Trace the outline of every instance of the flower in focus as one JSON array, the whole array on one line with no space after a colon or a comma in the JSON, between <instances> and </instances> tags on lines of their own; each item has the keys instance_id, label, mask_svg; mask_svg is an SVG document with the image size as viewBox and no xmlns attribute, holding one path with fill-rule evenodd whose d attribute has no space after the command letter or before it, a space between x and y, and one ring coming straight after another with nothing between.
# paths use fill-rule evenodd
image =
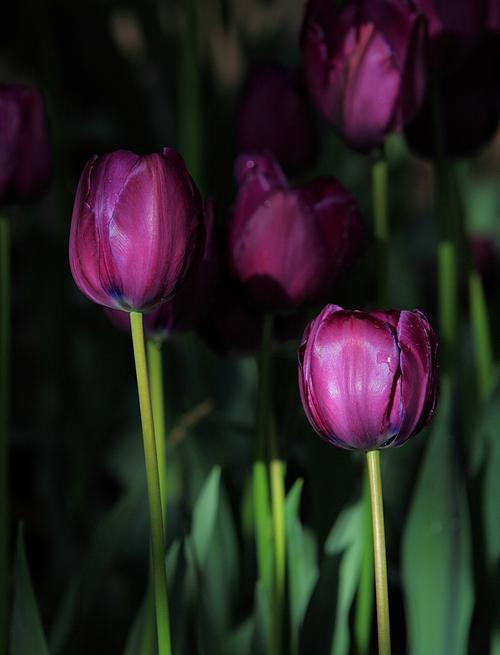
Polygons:
<instances>
[{"instance_id":1,"label":"flower in focus","mask_svg":"<svg viewBox=\"0 0 500 655\"><path fill-rule=\"evenodd\" d=\"M203 251L205 236L203 208L199 193L179 154L166 147L162 152L141 157L129 151L118 151L90 159L81 176L76 195L72 218L69 252L71 270L77 286L91 300L107 307L130 311L147 311L170 299L185 280L192 266L196 266Z\"/></svg>"},{"instance_id":2,"label":"flower in focus","mask_svg":"<svg viewBox=\"0 0 500 655\"><path fill-rule=\"evenodd\" d=\"M159 341L163 341L173 333L183 333L192 329L205 315L211 302L218 275L218 268L219 264L216 250L215 227L213 203L208 201L204 204L205 210L206 238L204 254L198 266L193 266L185 280L172 299L163 303L144 315L144 329L146 337ZM114 325L130 332L130 320L126 312L118 310L106 308L105 313Z\"/></svg>"},{"instance_id":3,"label":"flower in focus","mask_svg":"<svg viewBox=\"0 0 500 655\"><path fill-rule=\"evenodd\" d=\"M298 189L291 189L280 167L270 155L246 155L239 156L236 165L236 176L239 188L229 229L229 259L231 272L239 279L259 307L272 312L286 311L320 299L329 293L336 276L342 267L346 266L359 251L362 238L359 216L354 197L334 178L322 178Z\"/></svg>"},{"instance_id":4,"label":"flower in focus","mask_svg":"<svg viewBox=\"0 0 500 655\"><path fill-rule=\"evenodd\" d=\"M497 0L458 1L450 3L439 0L415 0L416 6L427 16L429 25L429 76L434 82L433 86L429 85L424 103L406 130L406 136L413 150L426 157L435 156L434 126L436 101L433 97L434 89L438 90L439 96L440 130L446 155L453 157L465 157L471 155L488 143L496 131L500 116L500 84L498 73L500 62L500 20Z\"/></svg>"},{"instance_id":5,"label":"flower in focus","mask_svg":"<svg viewBox=\"0 0 500 655\"><path fill-rule=\"evenodd\" d=\"M369 151L382 145L386 135L401 130L415 114L424 97L426 70L425 61L426 39L425 19L411 9L409 3L398 0L353 0L347 3L341 11L335 12L332 0L310 0L306 12L303 29L302 44L306 80L313 100L321 113L338 131L348 145L361 151Z\"/></svg>"},{"instance_id":6,"label":"flower in focus","mask_svg":"<svg viewBox=\"0 0 500 655\"><path fill-rule=\"evenodd\" d=\"M267 65L253 69L247 78L238 110L238 131L237 138L239 150L243 152L270 151L287 171L294 172L305 169L314 160L317 150L317 137L313 115L307 94L299 75L278 66Z\"/></svg>"},{"instance_id":7,"label":"flower in focus","mask_svg":"<svg viewBox=\"0 0 500 655\"><path fill-rule=\"evenodd\" d=\"M349 449L371 450L401 445L425 426L434 413L437 391L437 339L424 314L419 311L380 311L366 312L345 310L335 305L327 305L306 328L299 351L299 387L304 410L312 426L319 435L332 444Z\"/></svg>"},{"instance_id":8,"label":"flower in focus","mask_svg":"<svg viewBox=\"0 0 500 655\"><path fill-rule=\"evenodd\" d=\"M50 153L46 114L42 97L39 91L33 87L22 85L0 85L0 203L4 205L10 203L21 203L33 200L43 192L47 186L50 178Z\"/></svg>"}]
</instances>

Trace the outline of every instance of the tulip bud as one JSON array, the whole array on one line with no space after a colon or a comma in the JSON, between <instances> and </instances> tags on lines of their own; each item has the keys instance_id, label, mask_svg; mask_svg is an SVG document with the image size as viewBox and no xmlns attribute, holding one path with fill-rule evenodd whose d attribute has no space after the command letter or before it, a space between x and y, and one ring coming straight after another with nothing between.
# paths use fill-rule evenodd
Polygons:
<instances>
[{"instance_id":1,"label":"tulip bud","mask_svg":"<svg viewBox=\"0 0 500 655\"><path fill-rule=\"evenodd\" d=\"M210 201L205 203L206 238L205 249L202 259L198 266L193 266L184 282L171 300L163 303L143 316L145 337L159 341L163 341L173 333L183 333L192 329L204 316L212 299L212 295L218 274L218 260L216 251L215 230L213 203ZM105 313L114 325L126 331L130 331L130 321L127 313L119 310L106 308Z\"/></svg>"},{"instance_id":2,"label":"tulip bud","mask_svg":"<svg viewBox=\"0 0 500 655\"><path fill-rule=\"evenodd\" d=\"M291 190L278 164L268 155L243 155L237 160L236 173L239 188L230 225L229 240L229 255L231 271L244 285L256 303L265 310L275 312L289 310L320 299L328 294L339 270L346 265L359 250L361 239L361 230L357 207L354 198L333 178L318 179L303 187Z\"/></svg>"},{"instance_id":3,"label":"tulip bud","mask_svg":"<svg viewBox=\"0 0 500 655\"><path fill-rule=\"evenodd\" d=\"M299 76L281 67L268 65L253 69L247 79L239 106L238 119L238 134L237 138L239 150L243 152L270 151L285 169L291 172L296 172L304 169L314 161L317 150L317 138L313 115L306 91Z\"/></svg>"},{"instance_id":4,"label":"tulip bud","mask_svg":"<svg viewBox=\"0 0 500 655\"><path fill-rule=\"evenodd\" d=\"M435 409L437 385L437 339L424 314L419 311L377 311L371 312L347 311L335 305L327 305L307 327L298 353L300 394L305 413L316 432L330 443L348 449L372 450L401 445L423 428L431 418Z\"/></svg>"},{"instance_id":5,"label":"tulip bud","mask_svg":"<svg viewBox=\"0 0 500 655\"><path fill-rule=\"evenodd\" d=\"M171 149L166 148L160 153L140 157L129 151L118 151L99 157L94 156L87 164L81 176L76 195L72 218L69 252L71 270L76 284L85 295L98 304L127 311L147 311L168 300L174 295L203 251L205 235L202 203L197 188L188 173L180 155Z\"/></svg>"},{"instance_id":6,"label":"tulip bud","mask_svg":"<svg viewBox=\"0 0 500 655\"><path fill-rule=\"evenodd\" d=\"M350 0L339 13L335 11L331 0L310 0L304 21L302 43L306 79L312 97L319 111L339 132L348 145L360 151L369 151L382 145L386 135L401 130L414 115L423 99L425 88L425 52L426 36L424 19L410 8L410 4L396 0Z\"/></svg>"},{"instance_id":7,"label":"tulip bud","mask_svg":"<svg viewBox=\"0 0 500 655\"><path fill-rule=\"evenodd\" d=\"M48 184L50 176L50 155L46 116L42 96L35 88L22 85L0 85L0 204L21 203L33 200L43 192Z\"/></svg>"}]
</instances>

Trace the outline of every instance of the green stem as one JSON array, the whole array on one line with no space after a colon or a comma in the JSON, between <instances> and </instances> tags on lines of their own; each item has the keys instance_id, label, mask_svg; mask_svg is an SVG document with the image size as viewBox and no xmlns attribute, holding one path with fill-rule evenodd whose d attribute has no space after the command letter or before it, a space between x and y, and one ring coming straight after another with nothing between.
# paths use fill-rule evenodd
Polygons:
<instances>
[{"instance_id":1,"label":"green stem","mask_svg":"<svg viewBox=\"0 0 500 655\"><path fill-rule=\"evenodd\" d=\"M371 499L373 534L375 581L379 655L390 655L391 651L390 638L389 604L387 577L387 568L382 490L379 457L379 451L368 451L367 460Z\"/></svg>"},{"instance_id":2,"label":"green stem","mask_svg":"<svg viewBox=\"0 0 500 655\"><path fill-rule=\"evenodd\" d=\"M147 340L147 355L153 417L159 476L163 515L164 522L166 528L167 500L166 457L166 443L163 368L162 347L162 342L154 339Z\"/></svg>"},{"instance_id":3,"label":"green stem","mask_svg":"<svg viewBox=\"0 0 500 655\"><path fill-rule=\"evenodd\" d=\"M268 422L270 403L270 362L269 357L272 328L272 319L271 315L266 315L263 321L261 346L257 361L258 371L257 410L255 449L253 468L253 499L258 571L259 579L268 595L272 595L273 583L273 561L270 498L268 471Z\"/></svg>"},{"instance_id":4,"label":"green stem","mask_svg":"<svg viewBox=\"0 0 500 655\"><path fill-rule=\"evenodd\" d=\"M382 309L386 308L387 298L388 266L389 240L388 201L388 183L387 162L383 153L372 165L372 195L374 230L374 234L376 242L377 292L377 300L378 306Z\"/></svg>"},{"instance_id":5,"label":"green stem","mask_svg":"<svg viewBox=\"0 0 500 655\"><path fill-rule=\"evenodd\" d=\"M131 311L130 316L142 427L144 447L151 530L151 542L153 577L155 600L156 622L159 655L171 655L169 616L168 606L165 555L164 529L160 485L152 409L145 349L142 314Z\"/></svg>"},{"instance_id":6,"label":"green stem","mask_svg":"<svg viewBox=\"0 0 500 655\"><path fill-rule=\"evenodd\" d=\"M493 357L490 328L487 308L482 281L480 276L476 270L469 271L469 288L470 308L475 347L475 361L480 401L485 401L491 391L493 384Z\"/></svg>"},{"instance_id":7,"label":"green stem","mask_svg":"<svg viewBox=\"0 0 500 655\"><path fill-rule=\"evenodd\" d=\"M274 421L269 427L270 457L270 471L272 506L274 558L274 574L273 597L274 605L273 620L274 626L275 652L280 654L281 650L282 619L285 593L286 569L286 547L285 524L285 463L279 456Z\"/></svg>"},{"instance_id":8,"label":"green stem","mask_svg":"<svg viewBox=\"0 0 500 655\"><path fill-rule=\"evenodd\" d=\"M442 346L442 366L444 370L448 370L456 364L457 342L457 319L458 315L457 286L459 247L460 238L458 226L459 216L454 202L453 183L450 166L446 156L444 132L445 126L443 122L439 92L436 86L433 93L433 120L435 151L436 213L439 222L440 234L437 254L438 274L438 311L440 331L440 338Z\"/></svg>"},{"instance_id":9,"label":"green stem","mask_svg":"<svg viewBox=\"0 0 500 655\"><path fill-rule=\"evenodd\" d=\"M9 521L8 488L8 424L10 361L10 249L9 224L6 216L0 216L0 652L7 652L8 592L8 567Z\"/></svg>"},{"instance_id":10,"label":"green stem","mask_svg":"<svg viewBox=\"0 0 500 655\"><path fill-rule=\"evenodd\" d=\"M360 575L355 614L354 631L357 653L359 655L368 655L371 635L374 596L373 591L373 580L374 576L373 563L372 526L370 499L370 492L369 477L365 471L363 486L362 498L363 512L363 549Z\"/></svg>"},{"instance_id":11,"label":"green stem","mask_svg":"<svg viewBox=\"0 0 500 655\"><path fill-rule=\"evenodd\" d=\"M188 168L197 185L202 189L204 185L203 174L203 119L201 103L202 97L198 44L198 33L196 0L182 0L181 63L179 81L180 86L179 101L179 149L185 160Z\"/></svg>"}]
</instances>

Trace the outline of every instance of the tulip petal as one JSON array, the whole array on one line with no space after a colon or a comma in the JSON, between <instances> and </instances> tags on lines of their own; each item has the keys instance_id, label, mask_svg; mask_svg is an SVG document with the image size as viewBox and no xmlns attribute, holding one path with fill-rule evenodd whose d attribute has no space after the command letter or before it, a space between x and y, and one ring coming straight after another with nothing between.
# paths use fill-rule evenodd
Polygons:
<instances>
[{"instance_id":1,"label":"tulip petal","mask_svg":"<svg viewBox=\"0 0 500 655\"><path fill-rule=\"evenodd\" d=\"M316 332L310 366L310 390L316 404L315 410L321 417L323 425L328 425L328 436L333 435L348 447L366 450L380 447L399 432L399 425L392 424L396 387L400 371L399 364L399 351L394 330L387 324L363 312L338 312L323 320Z\"/></svg>"}]
</instances>

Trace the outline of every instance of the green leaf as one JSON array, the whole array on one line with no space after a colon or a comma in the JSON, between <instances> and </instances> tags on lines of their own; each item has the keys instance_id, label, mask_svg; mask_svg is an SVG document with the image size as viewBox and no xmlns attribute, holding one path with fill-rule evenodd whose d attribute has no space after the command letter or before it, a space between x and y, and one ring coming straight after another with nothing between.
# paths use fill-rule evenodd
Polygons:
<instances>
[{"instance_id":1,"label":"green leaf","mask_svg":"<svg viewBox=\"0 0 500 655\"><path fill-rule=\"evenodd\" d=\"M290 653L294 655L298 652L299 638L305 612L318 577L317 547L316 540L313 534L302 526L299 515L301 497L303 485L303 480L299 479L294 484L287 496L285 510L288 576L289 584L290 626Z\"/></svg>"},{"instance_id":2,"label":"green leaf","mask_svg":"<svg viewBox=\"0 0 500 655\"><path fill-rule=\"evenodd\" d=\"M363 504L360 502L355 505L343 511L337 520L325 544L325 552L329 555L341 555L337 599L337 607L331 651L331 655L348 655L350 646L349 614L358 586L361 570L363 550L363 537L364 533L363 518Z\"/></svg>"},{"instance_id":3,"label":"green leaf","mask_svg":"<svg viewBox=\"0 0 500 655\"><path fill-rule=\"evenodd\" d=\"M156 628L154 610L154 600L152 595L148 589L147 594L137 613L128 637L124 653L124 655L156 655L157 651L156 642Z\"/></svg>"},{"instance_id":4,"label":"green leaf","mask_svg":"<svg viewBox=\"0 0 500 655\"><path fill-rule=\"evenodd\" d=\"M49 652L32 586L25 550L22 526L18 532L16 552L15 577L15 587L11 626L10 641L11 655L49 655Z\"/></svg>"},{"instance_id":5,"label":"green leaf","mask_svg":"<svg viewBox=\"0 0 500 655\"><path fill-rule=\"evenodd\" d=\"M403 544L403 574L408 622L409 651L414 655L428 655L432 653L455 655L466 655L474 598L471 565L471 550L469 520L464 489L457 464L454 446L454 436L451 430L452 406L450 382L446 379L442 381L440 405L429 441L406 526Z\"/></svg>"},{"instance_id":6,"label":"green leaf","mask_svg":"<svg viewBox=\"0 0 500 655\"><path fill-rule=\"evenodd\" d=\"M254 633L255 626L254 621L254 617L250 616L229 635L224 642L222 648L222 655L251 655L252 638Z\"/></svg>"},{"instance_id":7,"label":"green leaf","mask_svg":"<svg viewBox=\"0 0 500 655\"><path fill-rule=\"evenodd\" d=\"M203 487L198 497L193 511L192 528L191 536L194 550L198 564L202 570L205 565L207 555L213 535L219 503L220 479L220 467L214 467Z\"/></svg>"},{"instance_id":8,"label":"green leaf","mask_svg":"<svg viewBox=\"0 0 500 655\"><path fill-rule=\"evenodd\" d=\"M254 609L254 621L253 625L254 629L252 638L251 651L251 655L266 655L268 652L268 646L271 627L270 619L271 615L271 603L268 590L261 581L257 581L255 588Z\"/></svg>"}]
</instances>

